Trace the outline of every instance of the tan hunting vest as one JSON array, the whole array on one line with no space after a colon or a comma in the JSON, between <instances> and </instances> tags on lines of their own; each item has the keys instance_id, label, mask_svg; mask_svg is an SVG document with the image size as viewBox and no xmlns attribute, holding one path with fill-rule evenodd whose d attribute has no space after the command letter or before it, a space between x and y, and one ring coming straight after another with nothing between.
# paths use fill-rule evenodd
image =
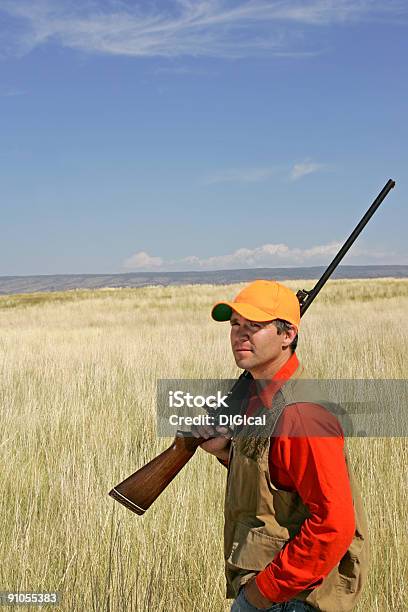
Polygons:
<instances>
[{"instance_id":1,"label":"tan hunting vest","mask_svg":"<svg viewBox=\"0 0 408 612\"><path fill-rule=\"evenodd\" d=\"M259 411L268 414L268 426L262 437L245 435L245 427L232 439L225 500L224 555L228 598L236 597L241 586L268 565L283 546L299 532L302 524L311 515L297 493L280 490L271 482L268 463L270 442L270 436L280 415L287 405L297 402L313 401L325 406L325 401L316 399L317 389L312 400L310 381L302 387L303 369L300 365L295 373L274 396L271 408ZM356 529L353 539L346 553L318 587L298 593L294 598L304 600L322 612L346 612L353 609L361 592L368 568L368 531L360 495L345 454L349 474L354 505Z\"/></svg>"}]
</instances>

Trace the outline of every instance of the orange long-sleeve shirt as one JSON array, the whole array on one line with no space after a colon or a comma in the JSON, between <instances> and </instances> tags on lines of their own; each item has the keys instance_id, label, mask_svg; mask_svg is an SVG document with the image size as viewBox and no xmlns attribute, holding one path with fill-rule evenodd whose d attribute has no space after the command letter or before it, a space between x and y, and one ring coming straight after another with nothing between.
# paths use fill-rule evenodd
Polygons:
<instances>
[{"instance_id":1,"label":"orange long-sleeve shirt","mask_svg":"<svg viewBox=\"0 0 408 612\"><path fill-rule=\"evenodd\" d=\"M308 403L298 403L287 406L280 418L270 444L269 465L271 479L277 488L297 492L310 512L310 517L304 521L298 534L284 546L271 562L256 578L257 587L265 597L274 602L283 602L293 598L304 589L317 586L339 561L345 553L353 537L355 529L354 509L349 479L344 454L344 435L338 420L321 405ZM269 407L273 395L285 380L291 377L299 365L295 352L269 384L259 393L250 399L247 414L253 412L260 403Z\"/></svg>"}]
</instances>

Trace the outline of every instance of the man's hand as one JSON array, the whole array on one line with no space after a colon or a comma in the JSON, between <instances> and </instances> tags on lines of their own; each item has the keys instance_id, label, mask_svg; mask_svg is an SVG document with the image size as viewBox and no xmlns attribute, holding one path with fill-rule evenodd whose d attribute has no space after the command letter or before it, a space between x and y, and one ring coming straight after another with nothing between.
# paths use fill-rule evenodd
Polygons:
<instances>
[{"instance_id":1,"label":"man's hand","mask_svg":"<svg viewBox=\"0 0 408 612\"><path fill-rule=\"evenodd\" d=\"M204 426L195 426L192 428L192 432L195 437L201 437L208 440L200 445L201 448L211 454L224 461L228 461L229 453L230 439L232 436L232 432L226 427L221 426L215 427L208 425Z\"/></svg>"},{"instance_id":2,"label":"man's hand","mask_svg":"<svg viewBox=\"0 0 408 612\"><path fill-rule=\"evenodd\" d=\"M250 604L255 607L261 609L269 608L275 603L267 599L262 595L257 586L256 581L254 577L245 584L244 589L244 593L245 597Z\"/></svg>"}]
</instances>

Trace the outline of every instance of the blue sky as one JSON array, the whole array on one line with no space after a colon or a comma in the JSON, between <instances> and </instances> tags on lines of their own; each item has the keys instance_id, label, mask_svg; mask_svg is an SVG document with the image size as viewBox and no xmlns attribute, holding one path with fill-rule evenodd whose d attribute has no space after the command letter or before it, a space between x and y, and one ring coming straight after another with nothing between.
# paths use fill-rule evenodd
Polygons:
<instances>
[{"instance_id":1,"label":"blue sky","mask_svg":"<svg viewBox=\"0 0 408 612\"><path fill-rule=\"evenodd\" d=\"M408 5L407 1L347 0L274 1L184 0L137 2L122 0L0 0L0 204L1 208L0 275L107 273L152 270L189 270L327 264L389 177L398 182L344 262L350 264L408 264L407 231L407 46Z\"/></svg>"}]
</instances>

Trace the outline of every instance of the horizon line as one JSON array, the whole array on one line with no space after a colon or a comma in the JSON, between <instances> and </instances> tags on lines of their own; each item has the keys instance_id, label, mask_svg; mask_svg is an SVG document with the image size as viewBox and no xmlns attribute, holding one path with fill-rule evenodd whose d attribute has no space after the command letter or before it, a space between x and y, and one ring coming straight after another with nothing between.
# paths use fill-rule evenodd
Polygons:
<instances>
[{"instance_id":1,"label":"horizon line","mask_svg":"<svg viewBox=\"0 0 408 612\"><path fill-rule=\"evenodd\" d=\"M191 274L200 274L198 275L213 273L231 272L235 273L240 272L249 272L259 270L293 270L324 269L328 267L323 264L311 266L286 266L242 268L233 268L202 270L188 270L174 271L170 270L156 271L113 272L71 273L54 273L16 274L0 274L0 279L15 278L45 277L68 276L129 276L152 275L156 276L172 274L172 275ZM408 264L339 264L337 269L342 268L395 268L397 267L408 268Z\"/></svg>"}]
</instances>

